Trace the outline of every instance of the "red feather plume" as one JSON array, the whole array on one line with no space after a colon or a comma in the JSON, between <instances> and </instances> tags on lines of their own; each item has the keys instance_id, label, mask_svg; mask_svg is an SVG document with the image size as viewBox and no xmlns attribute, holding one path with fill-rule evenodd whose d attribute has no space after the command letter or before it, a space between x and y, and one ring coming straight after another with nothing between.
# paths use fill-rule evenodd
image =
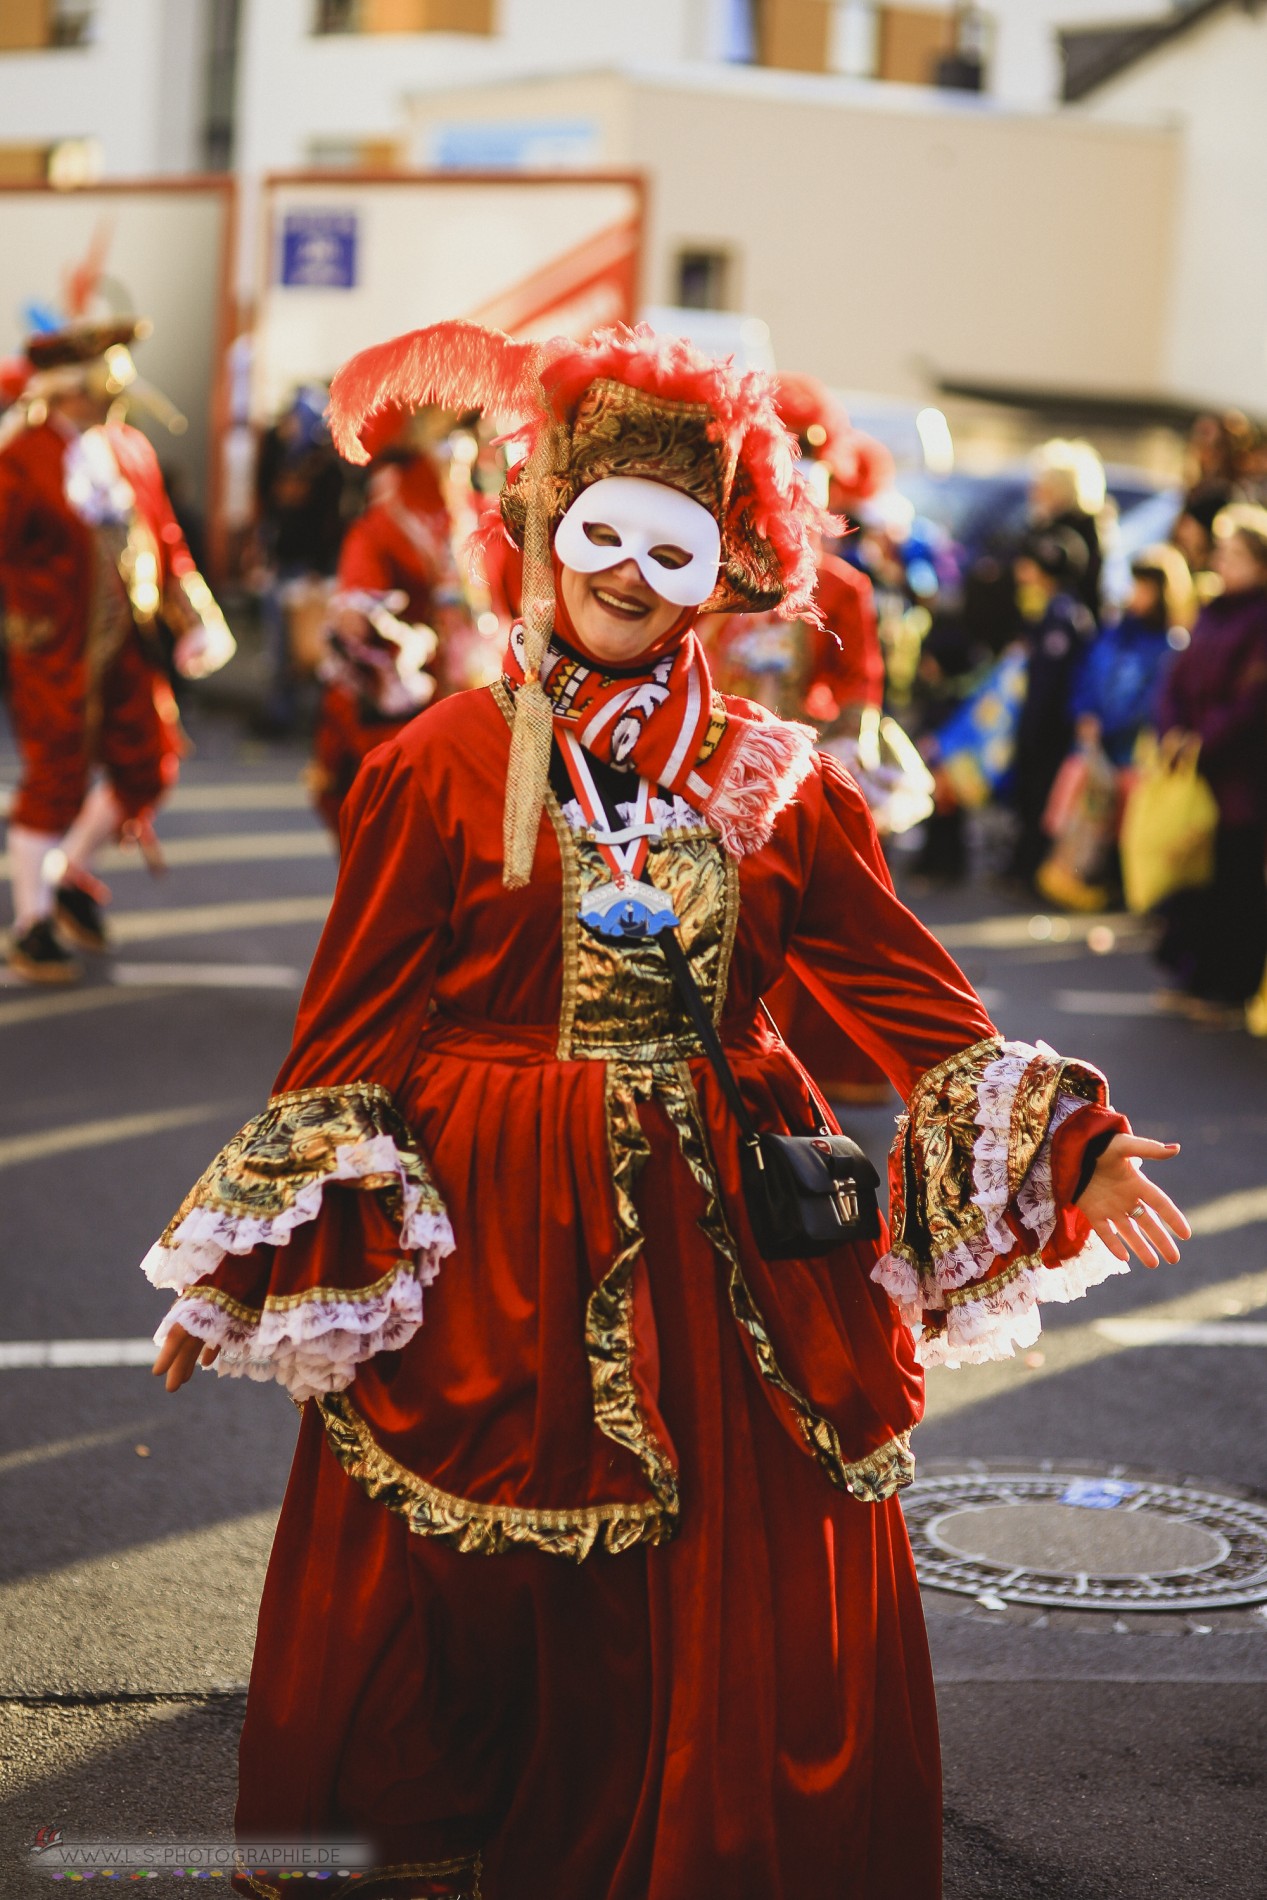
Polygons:
<instances>
[{"instance_id":1,"label":"red feather plume","mask_svg":"<svg viewBox=\"0 0 1267 1900\"><path fill-rule=\"evenodd\" d=\"M893 480L894 466L890 452L876 439L854 428L845 407L828 387L812 376L796 373L782 373L775 378L775 402L782 421L796 436L805 438L811 429L822 430L822 440L810 443L815 458L825 463L853 501L866 500Z\"/></svg>"},{"instance_id":2,"label":"red feather plume","mask_svg":"<svg viewBox=\"0 0 1267 1900\"><path fill-rule=\"evenodd\" d=\"M363 438L368 420L385 410L401 415L427 402L459 410L475 408L520 425L528 453L551 416L568 419L593 381L608 378L664 399L705 404L746 478L735 501L775 551L788 591L778 611L787 616L812 615L817 573L811 534L838 525L818 508L796 466L796 445L777 413L774 381L763 372L738 370L733 361L708 357L684 340L621 324L595 332L583 345L562 337L527 344L463 319L435 324L359 353L339 370L331 386L329 417L334 442L344 458L361 464L370 458Z\"/></svg>"},{"instance_id":3,"label":"red feather plume","mask_svg":"<svg viewBox=\"0 0 1267 1900\"><path fill-rule=\"evenodd\" d=\"M428 402L457 409L477 409L521 422L540 410L538 367L544 353L555 346L516 342L503 333L463 320L450 320L423 328L360 352L341 367L332 382L328 412L333 440L340 453L351 463L365 463L370 457L360 438L365 422L384 409L406 413Z\"/></svg>"}]
</instances>

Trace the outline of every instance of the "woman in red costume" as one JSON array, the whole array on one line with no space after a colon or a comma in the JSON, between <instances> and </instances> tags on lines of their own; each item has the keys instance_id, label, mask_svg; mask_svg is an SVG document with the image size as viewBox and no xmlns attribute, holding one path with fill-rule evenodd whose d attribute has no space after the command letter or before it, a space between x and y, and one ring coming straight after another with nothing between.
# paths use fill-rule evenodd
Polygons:
<instances>
[{"instance_id":1,"label":"woman in red costume","mask_svg":"<svg viewBox=\"0 0 1267 1900\"><path fill-rule=\"evenodd\" d=\"M201 1357L223 1372L279 1381L304 1408L300 1439L266 1584L241 1753L240 1837L372 1842L367 1894L526 1900L935 1900L940 1882L939 1754L928 1650L897 1490L909 1481L925 1364L990 1358L1035 1339L1041 1301L1069 1299L1138 1256L1174 1258L1183 1218L1137 1164L1171 1150L1131 1137L1096 1070L1000 1038L954 963L894 897L864 801L810 731L715 691L692 623L701 605L809 610L815 517L764 380L642 330L523 346L466 324L444 324L363 354L335 379L335 438L354 459L365 418L393 399L474 404L523 424L530 453L503 497L506 528L525 547L524 608L497 684L437 702L365 762L345 810L340 884L274 1098L213 1162L146 1261L152 1280L178 1290L155 1367L175 1390ZM677 933L761 1128L804 1129L815 1117L804 1073L757 1007L787 963L888 1072L910 1105L896 1147L892 1240L771 1266L756 1247L740 1185L738 1131L655 938ZM239 1890L283 1898L302 1889L255 1871Z\"/></svg>"}]
</instances>

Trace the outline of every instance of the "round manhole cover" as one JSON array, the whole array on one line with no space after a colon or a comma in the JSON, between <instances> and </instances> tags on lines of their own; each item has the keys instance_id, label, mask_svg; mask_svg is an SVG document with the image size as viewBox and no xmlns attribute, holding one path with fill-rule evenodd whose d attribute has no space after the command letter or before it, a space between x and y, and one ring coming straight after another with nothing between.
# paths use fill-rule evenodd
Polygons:
<instances>
[{"instance_id":1,"label":"round manhole cover","mask_svg":"<svg viewBox=\"0 0 1267 1900\"><path fill-rule=\"evenodd\" d=\"M904 1509L921 1583L930 1588L1047 1607L1183 1611L1233 1608L1267 1601L1267 1508L1251 1500L1161 1480L1040 1471L1012 1471L925 1477L904 1494Z\"/></svg>"}]
</instances>

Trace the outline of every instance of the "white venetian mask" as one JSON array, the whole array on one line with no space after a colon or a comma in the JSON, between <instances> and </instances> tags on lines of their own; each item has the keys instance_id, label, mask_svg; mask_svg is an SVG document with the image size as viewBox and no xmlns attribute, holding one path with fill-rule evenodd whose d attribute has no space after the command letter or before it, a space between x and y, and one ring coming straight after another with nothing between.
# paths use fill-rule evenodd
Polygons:
<instances>
[{"instance_id":1,"label":"white venetian mask","mask_svg":"<svg viewBox=\"0 0 1267 1900\"><path fill-rule=\"evenodd\" d=\"M721 546L718 524L708 509L673 487L639 478L608 477L587 486L567 510L556 531L554 549L564 565L580 573L599 573L632 558L647 586L664 599L682 607L701 605L716 588Z\"/></svg>"}]
</instances>

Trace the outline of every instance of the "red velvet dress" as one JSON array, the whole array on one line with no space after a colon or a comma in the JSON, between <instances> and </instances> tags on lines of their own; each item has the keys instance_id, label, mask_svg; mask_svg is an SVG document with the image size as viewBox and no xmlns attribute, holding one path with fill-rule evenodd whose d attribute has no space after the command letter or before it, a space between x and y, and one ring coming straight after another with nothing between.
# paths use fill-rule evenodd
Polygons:
<instances>
[{"instance_id":1,"label":"red velvet dress","mask_svg":"<svg viewBox=\"0 0 1267 1900\"><path fill-rule=\"evenodd\" d=\"M682 802L661 804L645 875L672 895L688 952L754 1112L765 1127L807 1126L804 1072L756 1011L787 960L910 1099L892 1251L859 1244L810 1262L765 1263L754 1248L740 1189L736 1129L653 944L601 942L579 927L578 897L608 875L578 813L550 799L528 888L505 889L500 848L510 700L499 686L440 701L366 761L345 809L340 881L275 1097L198 1182L146 1264L154 1281L183 1290L172 1315L222 1348L220 1370L281 1379L305 1411L266 1586L241 1753L240 1836L372 1840L378 1873L360 1892L515 1900L934 1900L940 1891L939 1760L933 1688L916 1584L896 1491L912 1474L908 1437L923 1408L920 1358L984 1357L1036 1332L1036 1306L1117 1269L1091 1260L1085 1222L1057 1205L1074 1131L1102 1123L1103 1079L1021 1045L1003 1045L953 961L895 899L866 808L848 776L821 755L765 847L737 865ZM258 1875L244 1892L299 1893Z\"/></svg>"}]
</instances>

